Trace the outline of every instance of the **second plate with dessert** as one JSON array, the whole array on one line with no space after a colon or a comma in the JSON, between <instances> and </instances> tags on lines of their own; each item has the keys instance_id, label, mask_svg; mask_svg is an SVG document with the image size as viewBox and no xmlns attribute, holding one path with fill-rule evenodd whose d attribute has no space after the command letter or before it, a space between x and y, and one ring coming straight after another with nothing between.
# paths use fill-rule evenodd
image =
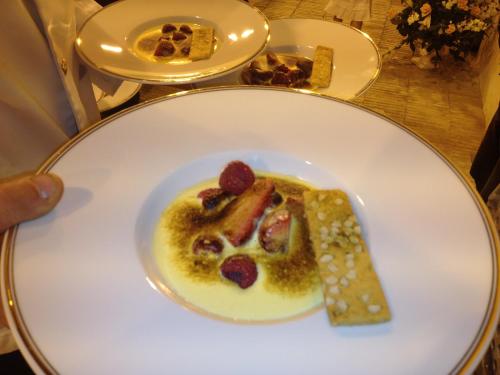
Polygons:
<instances>
[{"instance_id":1,"label":"second plate with dessert","mask_svg":"<svg viewBox=\"0 0 500 375\"><path fill-rule=\"evenodd\" d=\"M362 95L376 80L381 70L381 58L378 48L370 37L365 33L356 29L337 23L310 19L284 19L270 21L271 38L265 52L253 61L261 61L269 51L286 60L292 58L312 61L318 46L333 48L333 60L330 83L325 87L294 87L312 90L321 94L347 100ZM249 68L251 63L249 63L243 67L227 75L199 83L198 87L203 87L248 84L244 76L244 71ZM278 82L279 87L284 85Z\"/></svg>"}]
</instances>

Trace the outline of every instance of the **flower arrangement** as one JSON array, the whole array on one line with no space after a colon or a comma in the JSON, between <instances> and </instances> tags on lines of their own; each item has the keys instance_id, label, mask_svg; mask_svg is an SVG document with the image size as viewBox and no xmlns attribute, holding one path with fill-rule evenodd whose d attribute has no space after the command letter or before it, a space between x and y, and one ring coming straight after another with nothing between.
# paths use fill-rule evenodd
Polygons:
<instances>
[{"instance_id":1,"label":"flower arrangement","mask_svg":"<svg viewBox=\"0 0 500 375\"><path fill-rule=\"evenodd\" d=\"M448 51L456 60L464 60L469 54L477 52L485 33L494 23L500 9L499 0L401 0L404 8L392 15L391 22L396 25L400 34L404 37L398 48L407 43L414 52L417 47L429 53L434 52L434 62L440 61L442 50Z\"/></svg>"}]
</instances>

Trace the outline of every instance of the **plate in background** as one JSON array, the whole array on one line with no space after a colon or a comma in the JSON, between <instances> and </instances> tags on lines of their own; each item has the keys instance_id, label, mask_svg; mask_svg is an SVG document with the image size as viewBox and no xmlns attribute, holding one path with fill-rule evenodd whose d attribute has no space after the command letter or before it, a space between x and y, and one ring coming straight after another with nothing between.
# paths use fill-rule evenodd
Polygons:
<instances>
[{"instance_id":1,"label":"plate in background","mask_svg":"<svg viewBox=\"0 0 500 375\"><path fill-rule=\"evenodd\" d=\"M113 76L142 83L159 84L190 83L214 77L232 70L245 63L261 52L268 41L269 33L268 21L259 10L242 1L224 0L209 2L202 0L123 0L107 6L88 19L82 27L76 40L76 49L85 62L94 68ZM216 41L216 49L210 58L182 64L177 64L153 61L141 57L135 49L135 44L141 35L152 28L159 27L167 23L190 23L213 28Z\"/></svg>"},{"instance_id":2,"label":"plate in background","mask_svg":"<svg viewBox=\"0 0 500 375\"><path fill-rule=\"evenodd\" d=\"M312 59L316 46L321 45L333 48L334 52L332 78L329 88L314 89L318 93L346 100L351 99L362 94L376 81L381 69L381 58L378 48L370 37L365 33L357 29L334 22L309 19L282 19L270 21L271 38L266 50L284 54L300 55ZM241 78L241 68L233 73L197 84L198 87L205 87L244 84Z\"/></svg>"}]
</instances>

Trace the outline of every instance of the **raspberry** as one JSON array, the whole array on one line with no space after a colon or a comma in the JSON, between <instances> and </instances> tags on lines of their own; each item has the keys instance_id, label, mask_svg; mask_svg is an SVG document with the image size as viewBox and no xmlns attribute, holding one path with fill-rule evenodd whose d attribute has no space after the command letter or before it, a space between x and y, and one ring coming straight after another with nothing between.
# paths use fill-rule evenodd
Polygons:
<instances>
[{"instance_id":1,"label":"raspberry","mask_svg":"<svg viewBox=\"0 0 500 375\"><path fill-rule=\"evenodd\" d=\"M177 27L175 25L171 24L164 24L162 28L162 33L167 33L178 30L177 29Z\"/></svg>"},{"instance_id":2,"label":"raspberry","mask_svg":"<svg viewBox=\"0 0 500 375\"><path fill-rule=\"evenodd\" d=\"M191 28L187 25L181 25L179 30L187 34L192 34L193 32Z\"/></svg>"},{"instance_id":3,"label":"raspberry","mask_svg":"<svg viewBox=\"0 0 500 375\"><path fill-rule=\"evenodd\" d=\"M174 41L178 41L186 39L187 37L186 35L180 32L174 32L172 36L172 38Z\"/></svg>"},{"instance_id":4,"label":"raspberry","mask_svg":"<svg viewBox=\"0 0 500 375\"><path fill-rule=\"evenodd\" d=\"M287 74L283 72L279 71L275 71L274 74L273 78L271 80L271 84L282 85L289 85L291 82Z\"/></svg>"},{"instance_id":5,"label":"raspberry","mask_svg":"<svg viewBox=\"0 0 500 375\"><path fill-rule=\"evenodd\" d=\"M233 194L238 195L242 194L245 190L252 186L255 180L255 176L252 170L249 166L244 163L240 161L231 161L225 168L221 174L219 178L219 185L223 190Z\"/></svg>"},{"instance_id":6,"label":"raspberry","mask_svg":"<svg viewBox=\"0 0 500 375\"><path fill-rule=\"evenodd\" d=\"M164 40L162 40L158 45L154 53L155 56L159 57L163 57L170 56L175 53L175 48L171 42Z\"/></svg>"},{"instance_id":7,"label":"raspberry","mask_svg":"<svg viewBox=\"0 0 500 375\"><path fill-rule=\"evenodd\" d=\"M238 284L240 288L245 289L249 287L254 283L257 278L257 269L256 265L254 261L250 256L242 254L238 254L227 257L220 267L221 272L224 277Z\"/></svg>"}]
</instances>

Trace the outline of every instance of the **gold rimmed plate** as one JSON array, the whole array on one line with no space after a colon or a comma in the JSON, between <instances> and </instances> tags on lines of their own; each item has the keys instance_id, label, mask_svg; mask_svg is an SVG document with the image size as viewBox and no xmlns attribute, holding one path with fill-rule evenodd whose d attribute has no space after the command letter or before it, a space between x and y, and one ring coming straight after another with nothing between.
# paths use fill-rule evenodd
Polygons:
<instances>
[{"instance_id":1,"label":"gold rimmed plate","mask_svg":"<svg viewBox=\"0 0 500 375\"><path fill-rule=\"evenodd\" d=\"M313 89L318 93L346 100L354 98L365 92L377 79L381 70L382 60L377 46L367 34L354 28L337 23L310 19L281 19L270 21L271 39L265 51L285 55L300 56L312 59L317 46L321 45L333 48L334 52L332 77L329 87ZM241 68L233 73L207 81L202 82L197 86L202 87L241 84L245 83L241 77Z\"/></svg>"},{"instance_id":2,"label":"gold rimmed plate","mask_svg":"<svg viewBox=\"0 0 500 375\"><path fill-rule=\"evenodd\" d=\"M220 0L215 2L172 0L123 0L104 8L92 16L82 27L76 40L76 49L85 62L96 69L113 76L142 83L159 84L190 83L214 77L228 72L249 61L265 47L269 36L269 27L267 19L259 10L242 1L228 0ZM152 51L146 53L141 47L141 41L148 36L160 34L164 24L172 24L179 27L185 24L193 28L212 28L214 32L214 50L209 58L193 61L185 58L179 59L155 59Z\"/></svg>"},{"instance_id":3,"label":"gold rimmed plate","mask_svg":"<svg viewBox=\"0 0 500 375\"><path fill-rule=\"evenodd\" d=\"M360 107L327 97L288 90L249 87L196 91L168 97L106 119L65 145L40 170L60 174L66 186L62 200L52 213L7 232L2 248L2 296L8 319L21 350L36 373L217 373L221 374L250 373L279 368L279 372L324 374L471 373L479 362L495 330L499 311L498 268L498 238L490 217L478 194L456 168L429 144L404 127ZM332 327L323 308L283 320L248 324L208 315L170 295L168 285L151 267L153 229L166 205L183 189L217 175L224 162L239 158L258 170L294 176L321 188L342 188L350 195L394 317L388 323L370 326Z\"/></svg>"}]
</instances>

